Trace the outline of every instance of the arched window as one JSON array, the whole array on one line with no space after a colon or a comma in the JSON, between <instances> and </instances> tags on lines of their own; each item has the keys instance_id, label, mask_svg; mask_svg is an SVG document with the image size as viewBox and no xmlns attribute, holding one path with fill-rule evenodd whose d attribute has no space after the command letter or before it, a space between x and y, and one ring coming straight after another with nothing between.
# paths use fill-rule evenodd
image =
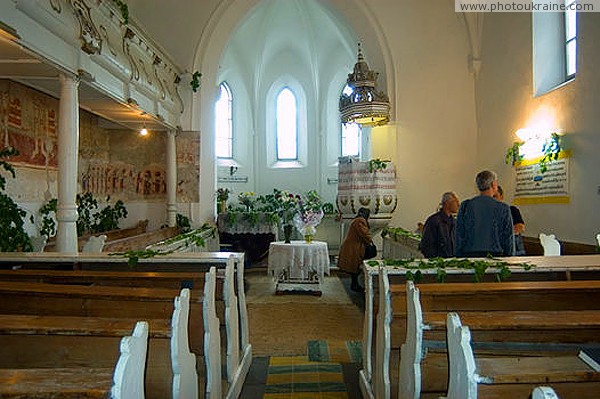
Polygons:
<instances>
[{"instance_id":1,"label":"arched window","mask_svg":"<svg viewBox=\"0 0 600 399\"><path fill-rule=\"evenodd\" d=\"M360 125L355 123L341 123L341 156L360 156L361 143L361 139L362 129ZM347 83L341 93L350 96L354 90Z\"/></svg>"},{"instance_id":2,"label":"arched window","mask_svg":"<svg viewBox=\"0 0 600 399\"><path fill-rule=\"evenodd\" d=\"M220 83L220 95L215 105L215 144L216 156L219 158L233 158L233 145L232 106L233 99L231 91L226 82Z\"/></svg>"},{"instance_id":3,"label":"arched window","mask_svg":"<svg viewBox=\"0 0 600 399\"><path fill-rule=\"evenodd\" d=\"M297 106L296 98L294 94L290 89L286 87L280 91L276 99L276 138L277 160L298 160L298 129Z\"/></svg>"}]
</instances>

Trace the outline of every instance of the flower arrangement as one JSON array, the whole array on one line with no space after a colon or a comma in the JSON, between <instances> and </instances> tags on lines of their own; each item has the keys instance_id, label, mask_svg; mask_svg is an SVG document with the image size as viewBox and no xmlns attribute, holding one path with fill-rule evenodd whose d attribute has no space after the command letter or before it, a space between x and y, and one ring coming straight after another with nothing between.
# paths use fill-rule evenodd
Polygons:
<instances>
[{"instance_id":1,"label":"flower arrangement","mask_svg":"<svg viewBox=\"0 0 600 399\"><path fill-rule=\"evenodd\" d=\"M218 188L216 192L217 200L217 201L221 202L222 201L227 201L231 192L228 188Z\"/></svg>"},{"instance_id":2,"label":"flower arrangement","mask_svg":"<svg viewBox=\"0 0 600 399\"><path fill-rule=\"evenodd\" d=\"M287 191L277 190L279 189L274 189L274 194L276 205L276 211L279 217L282 224L289 224L292 222L294 215L297 211L299 203L301 198L298 194L294 194Z\"/></svg>"},{"instance_id":3,"label":"flower arrangement","mask_svg":"<svg viewBox=\"0 0 600 399\"><path fill-rule=\"evenodd\" d=\"M303 196L301 198L298 204L298 210L293 219L295 227L306 237L312 237L316 231L316 227L320 224L324 214L322 209L323 203L318 193L314 190L310 190Z\"/></svg>"},{"instance_id":4,"label":"flower arrangement","mask_svg":"<svg viewBox=\"0 0 600 399\"><path fill-rule=\"evenodd\" d=\"M246 211L249 212L249 211L254 209L254 207L256 200L256 194L253 192L243 192L238 195L238 202L242 205L246 207Z\"/></svg>"}]
</instances>

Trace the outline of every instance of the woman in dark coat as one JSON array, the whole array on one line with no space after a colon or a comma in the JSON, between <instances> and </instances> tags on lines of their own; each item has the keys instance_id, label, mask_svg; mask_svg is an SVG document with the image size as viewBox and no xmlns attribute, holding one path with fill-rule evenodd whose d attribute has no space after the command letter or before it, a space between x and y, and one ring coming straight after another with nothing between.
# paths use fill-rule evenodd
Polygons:
<instances>
[{"instance_id":1,"label":"woman in dark coat","mask_svg":"<svg viewBox=\"0 0 600 399\"><path fill-rule=\"evenodd\" d=\"M365 246L371 242L372 238L369 229L368 221L370 214L370 210L366 208L360 208L356 216L352 221L344 240L341 246L338 261L338 267L351 275L351 290L359 292L365 291L358 283L358 276L365 252Z\"/></svg>"}]
</instances>

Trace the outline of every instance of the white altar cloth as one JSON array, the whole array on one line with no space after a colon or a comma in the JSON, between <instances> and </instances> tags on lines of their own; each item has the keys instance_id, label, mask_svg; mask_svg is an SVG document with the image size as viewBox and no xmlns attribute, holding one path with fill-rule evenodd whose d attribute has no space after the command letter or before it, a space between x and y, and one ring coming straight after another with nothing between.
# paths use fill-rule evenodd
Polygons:
<instances>
[{"instance_id":1,"label":"white altar cloth","mask_svg":"<svg viewBox=\"0 0 600 399\"><path fill-rule=\"evenodd\" d=\"M329 256L327 243L320 241L314 241L310 243L303 241L293 241L287 244L281 241L270 243L268 262L268 273L276 279L278 291L287 289L300 290L313 290L320 291L320 285L323 280L325 273L329 275Z\"/></svg>"}]
</instances>

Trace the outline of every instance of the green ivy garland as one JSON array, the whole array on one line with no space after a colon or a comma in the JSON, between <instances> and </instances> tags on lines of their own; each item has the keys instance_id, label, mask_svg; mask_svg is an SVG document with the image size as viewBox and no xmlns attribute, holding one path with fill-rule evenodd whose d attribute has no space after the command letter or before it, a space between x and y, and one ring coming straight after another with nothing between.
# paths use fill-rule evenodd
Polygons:
<instances>
[{"instance_id":1,"label":"green ivy garland","mask_svg":"<svg viewBox=\"0 0 600 399\"><path fill-rule=\"evenodd\" d=\"M399 227L386 227L381 233L381 237L385 237L389 235L390 237L395 236L404 236L415 239L420 241L422 237L421 234L409 231L403 228Z\"/></svg>"},{"instance_id":2,"label":"green ivy garland","mask_svg":"<svg viewBox=\"0 0 600 399\"><path fill-rule=\"evenodd\" d=\"M211 231L211 237L216 238L216 228L206 223L199 228L188 232L179 234L164 241L165 244L171 244L181 240L185 240L185 243L180 247L169 250L152 249L136 250L132 250L124 252L109 253L110 256L122 256L128 258L128 266L132 267L136 265L140 259L145 259L152 258L156 256L163 256L168 255L182 248L190 246L190 242L200 247L205 247L205 241L203 236L206 231Z\"/></svg>"},{"instance_id":3,"label":"green ivy garland","mask_svg":"<svg viewBox=\"0 0 600 399\"><path fill-rule=\"evenodd\" d=\"M418 282L422 281L423 274L423 270L436 270L436 281L440 283L446 282L447 270L451 268L473 270L474 283L482 281L486 273L487 269L492 268L496 269L495 278L498 282L506 280L511 276L511 271L509 267L521 266L526 272L535 266L527 263L509 263L505 261L498 260L491 257L485 260L477 260L454 258L434 258L417 260L413 259L386 259L383 261L385 266L406 269L406 279L412 281ZM367 261L368 265L374 267L379 265L379 261Z\"/></svg>"}]
</instances>

